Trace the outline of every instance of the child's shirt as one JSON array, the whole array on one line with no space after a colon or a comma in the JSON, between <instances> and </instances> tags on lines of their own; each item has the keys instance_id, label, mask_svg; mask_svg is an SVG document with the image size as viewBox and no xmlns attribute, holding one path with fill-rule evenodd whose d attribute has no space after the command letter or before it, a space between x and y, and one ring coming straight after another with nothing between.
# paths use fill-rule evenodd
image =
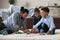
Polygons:
<instances>
[{"instance_id":1,"label":"child's shirt","mask_svg":"<svg viewBox=\"0 0 60 40\"><path fill-rule=\"evenodd\" d=\"M49 29L49 31L52 31L54 27L55 29L55 26L54 21L52 16L47 16L46 18L42 17L40 21L35 25L32 27L37 30L37 27L42 23L48 24L47 25Z\"/></svg>"},{"instance_id":2,"label":"child's shirt","mask_svg":"<svg viewBox=\"0 0 60 40\"><path fill-rule=\"evenodd\" d=\"M33 16L34 21L34 25L40 21L41 17L42 16L39 17Z\"/></svg>"}]
</instances>

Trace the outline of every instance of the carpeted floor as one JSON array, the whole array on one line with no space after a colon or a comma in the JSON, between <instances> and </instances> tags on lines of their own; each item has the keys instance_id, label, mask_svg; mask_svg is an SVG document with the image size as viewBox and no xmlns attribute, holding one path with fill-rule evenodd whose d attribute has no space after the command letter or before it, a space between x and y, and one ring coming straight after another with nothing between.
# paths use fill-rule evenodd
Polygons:
<instances>
[{"instance_id":1,"label":"carpeted floor","mask_svg":"<svg viewBox=\"0 0 60 40\"><path fill-rule=\"evenodd\" d=\"M34 34L16 34L4 35L0 35L0 40L60 40L60 29L56 29L56 34L54 35L46 35Z\"/></svg>"}]
</instances>

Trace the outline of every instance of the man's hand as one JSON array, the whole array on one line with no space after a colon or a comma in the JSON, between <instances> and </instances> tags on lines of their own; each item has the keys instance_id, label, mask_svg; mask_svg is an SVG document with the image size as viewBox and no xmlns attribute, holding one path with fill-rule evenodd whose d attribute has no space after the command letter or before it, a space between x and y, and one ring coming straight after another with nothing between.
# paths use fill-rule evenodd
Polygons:
<instances>
[{"instance_id":1,"label":"man's hand","mask_svg":"<svg viewBox=\"0 0 60 40\"><path fill-rule=\"evenodd\" d=\"M18 29L23 31L24 30L23 27L18 27L20 28Z\"/></svg>"}]
</instances>

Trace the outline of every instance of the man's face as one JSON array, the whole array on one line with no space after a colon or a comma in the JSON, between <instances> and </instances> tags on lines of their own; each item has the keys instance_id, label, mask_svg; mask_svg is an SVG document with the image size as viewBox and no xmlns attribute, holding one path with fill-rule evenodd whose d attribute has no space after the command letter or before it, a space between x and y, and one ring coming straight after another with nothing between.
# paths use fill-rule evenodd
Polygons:
<instances>
[{"instance_id":1,"label":"man's face","mask_svg":"<svg viewBox=\"0 0 60 40\"><path fill-rule=\"evenodd\" d=\"M22 14L22 17L25 19L28 15L28 13L26 12Z\"/></svg>"},{"instance_id":2,"label":"man's face","mask_svg":"<svg viewBox=\"0 0 60 40\"><path fill-rule=\"evenodd\" d=\"M41 16L43 17L47 17L48 15L48 13L42 10L41 11Z\"/></svg>"}]
</instances>

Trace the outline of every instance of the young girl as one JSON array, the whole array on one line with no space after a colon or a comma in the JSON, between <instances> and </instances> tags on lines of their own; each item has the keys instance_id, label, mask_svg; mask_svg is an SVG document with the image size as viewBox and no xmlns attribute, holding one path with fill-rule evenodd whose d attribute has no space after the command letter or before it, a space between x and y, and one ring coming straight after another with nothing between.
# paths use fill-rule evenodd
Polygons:
<instances>
[{"instance_id":1,"label":"young girl","mask_svg":"<svg viewBox=\"0 0 60 40\"><path fill-rule=\"evenodd\" d=\"M35 8L34 13L33 20L34 18L34 25L36 25L41 19L42 18L40 14L40 10L37 8ZM38 31L37 29L36 31Z\"/></svg>"}]
</instances>

